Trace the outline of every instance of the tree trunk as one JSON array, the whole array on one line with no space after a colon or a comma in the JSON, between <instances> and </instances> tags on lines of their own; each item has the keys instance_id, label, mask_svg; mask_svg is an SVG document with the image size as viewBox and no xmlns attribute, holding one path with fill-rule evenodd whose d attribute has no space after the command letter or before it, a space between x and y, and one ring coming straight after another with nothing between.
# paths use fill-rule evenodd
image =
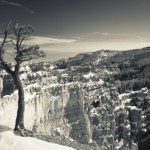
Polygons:
<instances>
[{"instance_id":1,"label":"tree trunk","mask_svg":"<svg viewBox=\"0 0 150 150\"><path fill-rule=\"evenodd\" d=\"M16 87L18 91L18 107L16 120L15 125L15 130L22 129L24 129L24 113L25 107L24 96L24 92L22 84L19 78L19 75L16 75L12 78L14 78L14 80Z\"/></svg>"}]
</instances>

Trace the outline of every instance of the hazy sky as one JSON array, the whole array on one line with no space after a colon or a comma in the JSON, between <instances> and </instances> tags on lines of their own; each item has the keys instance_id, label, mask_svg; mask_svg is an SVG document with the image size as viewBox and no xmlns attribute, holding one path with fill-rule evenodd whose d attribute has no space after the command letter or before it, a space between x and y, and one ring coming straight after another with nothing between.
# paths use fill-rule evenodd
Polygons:
<instances>
[{"instance_id":1,"label":"hazy sky","mask_svg":"<svg viewBox=\"0 0 150 150\"><path fill-rule=\"evenodd\" d=\"M76 54L81 52L94 51L102 49L115 49L113 50L121 49L125 50L128 49L145 47L150 45L150 0L14 0L2 1L0 0L0 27L2 27L3 23L7 24L9 20L19 23L24 24L30 24L35 27L36 31L31 41L32 44L39 44L43 50L47 52L47 59L54 59L64 57L72 56Z\"/></svg>"}]
</instances>

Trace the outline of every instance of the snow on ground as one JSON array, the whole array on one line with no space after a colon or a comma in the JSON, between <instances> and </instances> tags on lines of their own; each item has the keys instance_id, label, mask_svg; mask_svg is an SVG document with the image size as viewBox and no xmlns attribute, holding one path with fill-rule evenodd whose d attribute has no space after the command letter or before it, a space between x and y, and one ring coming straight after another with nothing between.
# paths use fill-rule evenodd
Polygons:
<instances>
[{"instance_id":1,"label":"snow on ground","mask_svg":"<svg viewBox=\"0 0 150 150\"><path fill-rule=\"evenodd\" d=\"M101 79L99 79L98 84L102 85L103 83L104 85L104 81Z\"/></svg>"},{"instance_id":2,"label":"snow on ground","mask_svg":"<svg viewBox=\"0 0 150 150\"><path fill-rule=\"evenodd\" d=\"M118 141L117 144L115 148L116 148L116 150L120 149L123 145L124 144L122 139L119 143Z\"/></svg>"},{"instance_id":3,"label":"snow on ground","mask_svg":"<svg viewBox=\"0 0 150 150\"><path fill-rule=\"evenodd\" d=\"M88 79L92 77L96 76L96 74L91 72L87 73L89 74L83 75L83 76Z\"/></svg>"},{"instance_id":4,"label":"snow on ground","mask_svg":"<svg viewBox=\"0 0 150 150\"><path fill-rule=\"evenodd\" d=\"M35 138L29 137L21 137L14 134L13 131L8 131L0 133L0 150L76 150L74 149L69 147L56 144L43 141L39 140Z\"/></svg>"},{"instance_id":5,"label":"snow on ground","mask_svg":"<svg viewBox=\"0 0 150 150\"><path fill-rule=\"evenodd\" d=\"M128 93L125 93L118 95L118 98L121 100L125 97L129 96L131 93L132 92Z\"/></svg>"}]
</instances>

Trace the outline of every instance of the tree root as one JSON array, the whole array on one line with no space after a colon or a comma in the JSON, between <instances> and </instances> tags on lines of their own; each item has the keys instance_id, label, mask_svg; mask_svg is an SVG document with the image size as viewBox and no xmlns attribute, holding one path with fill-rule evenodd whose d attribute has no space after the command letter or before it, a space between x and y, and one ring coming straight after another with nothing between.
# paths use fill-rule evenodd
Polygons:
<instances>
[{"instance_id":1,"label":"tree root","mask_svg":"<svg viewBox=\"0 0 150 150\"><path fill-rule=\"evenodd\" d=\"M23 129L19 128L18 128L14 130L14 134L25 137L33 137L33 134L35 134L31 131L24 128Z\"/></svg>"}]
</instances>

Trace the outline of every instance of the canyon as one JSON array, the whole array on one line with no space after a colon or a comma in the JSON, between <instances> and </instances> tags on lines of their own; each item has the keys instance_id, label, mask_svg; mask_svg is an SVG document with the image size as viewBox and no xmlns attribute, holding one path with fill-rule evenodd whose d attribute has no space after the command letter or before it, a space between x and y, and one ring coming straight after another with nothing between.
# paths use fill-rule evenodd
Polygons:
<instances>
[{"instance_id":1,"label":"canyon","mask_svg":"<svg viewBox=\"0 0 150 150\"><path fill-rule=\"evenodd\" d=\"M149 60L150 48L146 48L129 51L116 51L102 50L97 52L82 54L80 54L72 58L59 60L54 62L28 63L23 64L20 70L20 78L23 84L25 95L25 127L30 130L34 131L36 135L48 135L52 137L59 136L63 138L67 138L71 141L75 141L84 145L89 145L89 149L116 150L133 150L148 149L150 123L149 116L150 112L149 108L150 104L150 82L149 78L150 62ZM0 78L0 93L1 97L0 102L0 125L3 125L13 129L14 128L17 109L17 93L12 78L1 69Z\"/></svg>"}]
</instances>

